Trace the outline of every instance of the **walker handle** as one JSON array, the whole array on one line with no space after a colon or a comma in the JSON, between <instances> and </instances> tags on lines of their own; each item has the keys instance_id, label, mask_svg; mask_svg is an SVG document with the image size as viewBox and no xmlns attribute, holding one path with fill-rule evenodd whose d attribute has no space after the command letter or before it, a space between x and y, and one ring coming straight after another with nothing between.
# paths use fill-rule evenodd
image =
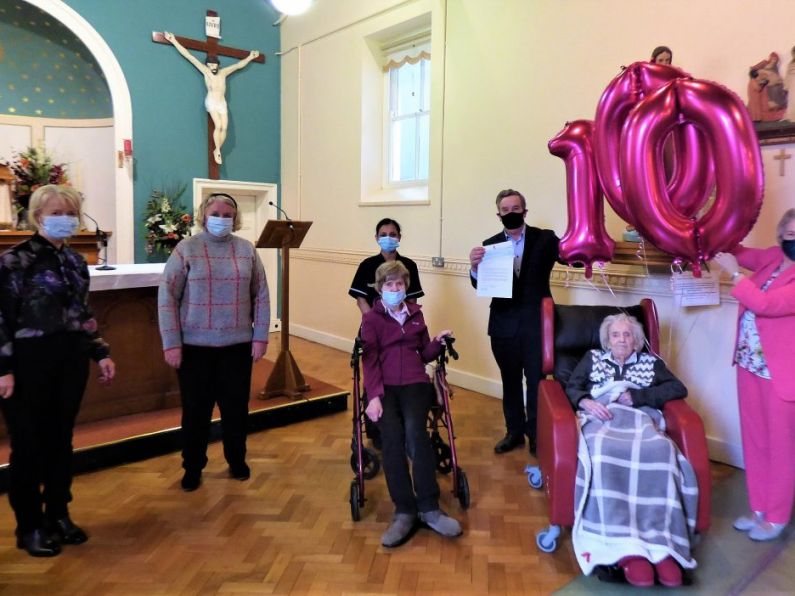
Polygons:
<instances>
[{"instance_id":1,"label":"walker handle","mask_svg":"<svg viewBox=\"0 0 795 596\"><path fill-rule=\"evenodd\" d=\"M447 350L450 356L455 360L459 359L459 355L457 351L453 347L453 343L455 342L455 338L449 336L445 336L444 341Z\"/></svg>"}]
</instances>

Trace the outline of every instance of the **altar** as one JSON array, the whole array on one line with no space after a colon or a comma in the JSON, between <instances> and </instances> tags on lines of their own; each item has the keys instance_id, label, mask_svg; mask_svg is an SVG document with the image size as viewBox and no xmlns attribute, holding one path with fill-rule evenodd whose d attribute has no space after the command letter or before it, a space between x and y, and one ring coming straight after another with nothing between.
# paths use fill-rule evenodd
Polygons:
<instances>
[{"instance_id":1,"label":"altar","mask_svg":"<svg viewBox=\"0 0 795 596\"><path fill-rule=\"evenodd\" d=\"M111 346L111 356L117 364L117 378L107 387L98 383L99 369L92 361L90 376L78 418L78 424L180 406L176 373L164 362L158 326L157 303L157 290L165 264L139 264L134 265L118 265L115 270L102 271L90 266L90 304L98 322L100 333ZM0 437L5 437L6 433L4 425L0 425Z\"/></svg>"}]
</instances>

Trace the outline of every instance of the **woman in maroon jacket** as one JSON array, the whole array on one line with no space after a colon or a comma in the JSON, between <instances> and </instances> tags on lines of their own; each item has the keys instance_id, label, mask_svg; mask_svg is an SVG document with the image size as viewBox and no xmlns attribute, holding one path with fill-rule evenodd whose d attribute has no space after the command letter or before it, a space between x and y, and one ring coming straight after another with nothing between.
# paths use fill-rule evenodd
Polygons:
<instances>
[{"instance_id":1,"label":"woman in maroon jacket","mask_svg":"<svg viewBox=\"0 0 795 596\"><path fill-rule=\"evenodd\" d=\"M389 261L376 269L375 286L381 297L363 317L361 330L365 387L369 402L365 413L380 428L383 444L383 466L389 492L396 509L395 517L382 538L382 546L394 547L404 543L411 535L418 519L442 536L455 537L462 533L460 524L439 509L439 488L435 474L435 455L426 430L426 418L435 397L433 386L425 371L425 364L438 356L443 338L452 332L443 331L431 340L419 305L405 302L405 292L409 284L409 272L400 261ZM409 470L408 459L412 461L413 481Z\"/></svg>"}]
</instances>

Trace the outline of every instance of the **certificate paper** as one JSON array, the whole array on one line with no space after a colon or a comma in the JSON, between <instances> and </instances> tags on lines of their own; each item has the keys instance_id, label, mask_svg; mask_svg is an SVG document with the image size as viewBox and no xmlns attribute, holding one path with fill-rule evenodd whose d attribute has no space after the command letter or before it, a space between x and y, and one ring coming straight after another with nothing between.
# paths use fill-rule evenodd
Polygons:
<instances>
[{"instance_id":1,"label":"certificate paper","mask_svg":"<svg viewBox=\"0 0 795 596\"><path fill-rule=\"evenodd\" d=\"M677 273L673 273L673 288L674 294L679 300L681 306L686 307L712 305L720 305L720 293L717 275L709 272L704 271L701 278L694 278L691 272Z\"/></svg>"},{"instance_id":2,"label":"certificate paper","mask_svg":"<svg viewBox=\"0 0 795 596\"><path fill-rule=\"evenodd\" d=\"M477 296L508 298L512 298L514 249L511 241L484 246L486 251L483 259L478 266L477 275Z\"/></svg>"}]
</instances>

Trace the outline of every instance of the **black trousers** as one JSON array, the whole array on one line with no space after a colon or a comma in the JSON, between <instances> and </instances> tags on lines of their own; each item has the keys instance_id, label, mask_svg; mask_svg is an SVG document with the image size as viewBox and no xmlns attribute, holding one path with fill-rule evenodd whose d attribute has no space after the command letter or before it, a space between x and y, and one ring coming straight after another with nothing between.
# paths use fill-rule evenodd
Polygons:
<instances>
[{"instance_id":1,"label":"black trousers","mask_svg":"<svg viewBox=\"0 0 795 596\"><path fill-rule=\"evenodd\" d=\"M503 412L508 433L518 436L526 434L530 438L536 438L537 416L537 395L538 385L541 379L541 360L540 345L520 333L511 338L491 338L491 345L493 354L500 370L503 387ZM523 375L526 382L526 406L522 388Z\"/></svg>"},{"instance_id":2,"label":"black trousers","mask_svg":"<svg viewBox=\"0 0 795 596\"><path fill-rule=\"evenodd\" d=\"M435 397L433 386L429 382L399 386L385 386L382 400L383 414L378 423L382 438L382 458L387 487L397 513L414 514L418 511L425 512L438 509L439 489L435 474L436 470L435 454L426 430L427 415ZM408 460L412 461L412 470L410 473Z\"/></svg>"},{"instance_id":3,"label":"black trousers","mask_svg":"<svg viewBox=\"0 0 795 596\"><path fill-rule=\"evenodd\" d=\"M178 371L182 405L182 426L184 445L182 453L184 470L201 471L207 464L207 451L213 407L217 403L220 410L224 456L231 467L245 462L248 404L251 388L252 359L251 354L252 344L248 342L224 347L211 347L184 345L182 349L182 363Z\"/></svg>"},{"instance_id":4,"label":"black trousers","mask_svg":"<svg viewBox=\"0 0 795 596\"><path fill-rule=\"evenodd\" d=\"M50 336L15 340L13 366L15 385L13 396L0 402L10 437L9 501L15 515L19 533L26 533L43 526L45 516L54 521L68 514L68 504L72 499L72 439L74 425L88 378L89 358L84 338L79 334L63 333Z\"/></svg>"}]
</instances>

